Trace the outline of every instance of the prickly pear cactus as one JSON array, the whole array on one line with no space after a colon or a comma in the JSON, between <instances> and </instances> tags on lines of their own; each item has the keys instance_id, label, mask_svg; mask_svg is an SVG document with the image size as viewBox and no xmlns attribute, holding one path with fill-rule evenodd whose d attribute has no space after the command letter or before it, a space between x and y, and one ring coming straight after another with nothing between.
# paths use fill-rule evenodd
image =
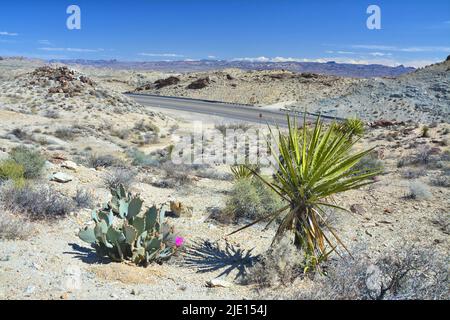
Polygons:
<instances>
[{"instance_id":1,"label":"prickly pear cactus","mask_svg":"<svg viewBox=\"0 0 450 320\"><path fill-rule=\"evenodd\" d=\"M105 205L103 209L92 211L92 218L95 223L95 227L86 227L79 232L80 239L92 245L100 256L107 256L116 261L121 262L125 260L132 261L139 265L147 265L153 262L161 263L167 260L182 246L183 240L182 238L174 236L174 229L165 223L165 211L164 207L158 208L155 206L142 210L143 202L138 195L133 195L127 192L121 184L117 189L111 190L112 198L110 202Z\"/></svg>"}]
</instances>

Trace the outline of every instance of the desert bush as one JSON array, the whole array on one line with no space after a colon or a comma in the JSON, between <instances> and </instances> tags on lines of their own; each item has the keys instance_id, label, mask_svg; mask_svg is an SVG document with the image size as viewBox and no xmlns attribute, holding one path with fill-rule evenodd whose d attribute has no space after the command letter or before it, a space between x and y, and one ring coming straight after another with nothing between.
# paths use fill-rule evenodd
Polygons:
<instances>
[{"instance_id":1,"label":"desert bush","mask_svg":"<svg viewBox=\"0 0 450 320\"><path fill-rule=\"evenodd\" d=\"M432 186L433 185L435 186L449 188L450 186L450 177L445 175L441 175L431 179Z\"/></svg>"},{"instance_id":2,"label":"desert bush","mask_svg":"<svg viewBox=\"0 0 450 320\"><path fill-rule=\"evenodd\" d=\"M349 190L356 189L374 182L367 180L376 175L378 171L355 172L354 167L367 155L373 150L368 150L352 154L351 150L355 142L351 139L352 132L338 134L331 126L325 131L319 117L313 128L308 128L305 117L303 124L303 129L298 129L297 123L288 117L288 134L278 130L274 138L277 142L276 149L271 145L271 154L279 154L279 157L274 157L276 161L273 165L277 172L273 182L269 182L258 174L256 176L273 190L287 205L278 210L268 211L268 215L259 218L275 220L280 217L279 227L274 237L274 242L278 241L287 234L293 235L295 246L307 256L311 267L318 267L336 247L324 233L332 228L327 224L323 227L321 214L324 207L339 208L334 202L330 203L329 199L334 195ZM332 230L331 235L338 243L343 244ZM250 224L234 232L237 232L252 225Z\"/></svg>"},{"instance_id":3,"label":"desert bush","mask_svg":"<svg viewBox=\"0 0 450 320\"><path fill-rule=\"evenodd\" d=\"M12 159L8 159L0 162L0 182L8 180L12 180L17 186L19 186L23 185L25 181L24 174L25 171L23 166L17 163L13 160Z\"/></svg>"},{"instance_id":4,"label":"desert bush","mask_svg":"<svg viewBox=\"0 0 450 320\"><path fill-rule=\"evenodd\" d=\"M448 258L430 248L416 248L408 245L400 250L392 250L382 253L377 259L370 259L360 252L353 254L354 258L341 259L329 263L326 276L317 275L313 287L308 290L304 290L295 298L300 299L353 300L375 300L436 299L448 300L450 298L448 286L449 277L447 264Z\"/></svg>"},{"instance_id":5,"label":"desert bush","mask_svg":"<svg viewBox=\"0 0 450 320\"><path fill-rule=\"evenodd\" d=\"M115 189L119 187L119 185L123 185L124 187L128 189L134 184L136 175L137 173L133 170L126 168L111 168L110 172L107 172L103 179L105 186L110 189Z\"/></svg>"},{"instance_id":6,"label":"desert bush","mask_svg":"<svg viewBox=\"0 0 450 320\"><path fill-rule=\"evenodd\" d=\"M19 128L15 128L17 129L13 129L10 133L11 134L18 138L20 140L24 140L29 138L30 137L28 133Z\"/></svg>"},{"instance_id":7,"label":"desert bush","mask_svg":"<svg viewBox=\"0 0 450 320\"><path fill-rule=\"evenodd\" d=\"M101 167L105 168L110 167L124 167L126 166L124 162L120 159L112 155L104 154L106 155L89 154L86 160L88 166L96 169Z\"/></svg>"},{"instance_id":8,"label":"desert bush","mask_svg":"<svg viewBox=\"0 0 450 320\"><path fill-rule=\"evenodd\" d=\"M19 146L11 150L10 154L10 158L20 165L24 167L24 177L27 179L31 179L36 178L40 176L46 160L37 150L33 150L23 146Z\"/></svg>"},{"instance_id":9,"label":"desert bush","mask_svg":"<svg viewBox=\"0 0 450 320\"><path fill-rule=\"evenodd\" d=\"M74 202L78 208L90 208L94 206L94 198L91 192L88 191L84 189L83 189L78 188L75 195L73 198Z\"/></svg>"},{"instance_id":10,"label":"desert bush","mask_svg":"<svg viewBox=\"0 0 450 320\"><path fill-rule=\"evenodd\" d=\"M377 159L375 154L373 153L369 153L360 159L360 161L354 166L352 170L356 172L363 173L373 172L377 172L381 175L384 171L384 166L383 161Z\"/></svg>"},{"instance_id":11,"label":"desert bush","mask_svg":"<svg viewBox=\"0 0 450 320\"><path fill-rule=\"evenodd\" d=\"M258 219L281 208L282 203L275 193L260 180L242 179L238 179L234 184L226 201L225 207L219 219L224 222L229 221L237 221L242 218L251 219Z\"/></svg>"},{"instance_id":12,"label":"desert bush","mask_svg":"<svg viewBox=\"0 0 450 320\"><path fill-rule=\"evenodd\" d=\"M257 257L257 262L250 268L248 268L243 280L243 284L253 284L258 286L258 288L263 288L289 285L298 277L304 275L304 266L303 262L304 256L292 245L291 240L284 238L284 239L271 248L265 253Z\"/></svg>"},{"instance_id":13,"label":"desert bush","mask_svg":"<svg viewBox=\"0 0 450 320\"><path fill-rule=\"evenodd\" d=\"M10 184L6 184L1 191L1 199L7 209L27 214L31 219L55 219L68 214L74 209L74 202L69 198L47 185L27 186L20 188Z\"/></svg>"},{"instance_id":14,"label":"desert bush","mask_svg":"<svg viewBox=\"0 0 450 320\"><path fill-rule=\"evenodd\" d=\"M133 129L140 132L148 132L150 131L158 135L160 130L156 125L148 121L143 120L139 120L141 121L136 122Z\"/></svg>"},{"instance_id":15,"label":"desert bush","mask_svg":"<svg viewBox=\"0 0 450 320\"><path fill-rule=\"evenodd\" d=\"M421 130L421 137L427 138L425 137L430 137L429 131L429 127L427 126L423 126Z\"/></svg>"},{"instance_id":16,"label":"desert bush","mask_svg":"<svg viewBox=\"0 0 450 320\"><path fill-rule=\"evenodd\" d=\"M76 133L73 128L66 127L62 128L55 129L54 136L62 140L70 141L75 139L74 138L76 137Z\"/></svg>"},{"instance_id":17,"label":"desert bush","mask_svg":"<svg viewBox=\"0 0 450 320\"><path fill-rule=\"evenodd\" d=\"M416 179L424 175L425 174L424 170L417 170L411 169L407 169L403 171L402 172L401 174L403 178L408 179Z\"/></svg>"},{"instance_id":18,"label":"desert bush","mask_svg":"<svg viewBox=\"0 0 450 320\"><path fill-rule=\"evenodd\" d=\"M0 239L5 240L24 240L31 236L32 228L31 224L22 218L14 216L3 211L0 211Z\"/></svg>"},{"instance_id":19,"label":"desert bush","mask_svg":"<svg viewBox=\"0 0 450 320\"><path fill-rule=\"evenodd\" d=\"M423 200L428 199L432 197L432 195L427 185L419 181L415 181L409 184L409 190L406 196L406 198L410 199Z\"/></svg>"},{"instance_id":20,"label":"desert bush","mask_svg":"<svg viewBox=\"0 0 450 320\"><path fill-rule=\"evenodd\" d=\"M60 118L60 115L58 111L54 110L46 110L44 113L44 117L50 118L52 119L56 119Z\"/></svg>"},{"instance_id":21,"label":"desert bush","mask_svg":"<svg viewBox=\"0 0 450 320\"><path fill-rule=\"evenodd\" d=\"M219 124L215 125L215 129L221 132L223 134L221 135L226 135L226 131L229 130L241 130L245 132L252 127L248 124L244 122L240 122L242 123L228 124Z\"/></svg>"}]
</instances>

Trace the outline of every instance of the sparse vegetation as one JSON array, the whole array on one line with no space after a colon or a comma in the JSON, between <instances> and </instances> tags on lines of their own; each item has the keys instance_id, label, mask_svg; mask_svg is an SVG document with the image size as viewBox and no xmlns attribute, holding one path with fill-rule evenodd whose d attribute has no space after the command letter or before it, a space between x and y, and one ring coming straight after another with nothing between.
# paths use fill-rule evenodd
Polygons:
<instances>
[{"instance_id":1,"label":"sparse vegetation","mask_svg":"<svg viewBox=\"0 0 450 320\"><path fill-rule=\"evenodd\" d=\"M45 163L45 159L40 153L40 152L23 146L19 146L11 150L10 154L10 158L23 167L24 171L24 177L27 179L31 179L36 178L40 176Z\"/></svg>"},{"instance_id":2,"label":"sparse vegetation","mask_svg":"<svg viewBox=\"0 0 450 320\"><path fill-rule=\"evenodd\" d=\"M126 168L111 168L106 174L104 178L104 182L106 187L110 189L115 189L119 187L119 185L123 185L127 190L134 184L136 175L137 173L133 170Z\"/></svg>"},{"instance_id":3,"label":"sparse vegetation","mask_svg":"<svg viewBox=\"0 0 450 320\"><path fill-rule=\"evenodd\" d=\"M239 179L234 184L227 199L225 207L218 218L219 221L226 222L237 221L242 218L249 219L258 219L266 215L271 212L275 212L281 208L282 203L275 193L260 180L252 179Z\"/></svg>"},{"instance_id":4,"label":"sparse vegetation","mask_svg":"<svg viewBox=\"0 0 450 320\"><path fill-rule=\"evenodd\" d=\"M94 205L94 198L91 192L88 191L84 189L82 189L78 188L75 195L73 199L75 203L78 208L92 208Z\"/></svg>"},{"instance_id":5,"label":"sparse vegetation","mask_svg":"<svg viewBox=\"0 0 450 320\"><path fill-rule=\"evenodd\" d=\"M446 300L450 299L448 287L449 275L446 258L430 248L419 249L406 245L402 250L390 250L374 260L369 259L363 254L359 252L353 254L355 258L340 259L329 264L326 277L318 275L312 287L299 293L295 298L300 299L351 300L394 300L423 299L429 300L438 299Z\"/></svg>"},{"instance_id":6,"label":"sparse vegetation","mask_svg":"<svg viewBox=\"0 0 450 320\"><path fill-rule=\"evenodd\" d=\"M419 181L414 181L409 184L409 191L406 196L406 198L410 199L421 200L431 199L432 195L427 185Z\"/></svg>"},{"instance_id":7,"label":"sparse vegetation","mask_svg":"<svg viewBox=\"0 0 450 320\"><path fill-rule=\"evenodd\" d=\"M348 119L347 119L341 123L334 123L333 125L334 129L340 132L345 134L349 134L351 136L355 135L356 136L361 137L364 135L365 131L365 127L364 123L361 119L355 118L350 118Z\"/></svg>"},{"instance_id":8,"label":"sparse vegetation","mask_svg":"<svg viewBox=\"0 0 450 320\"><path fill-rule=\"evenodd\" d=\"M289 239L285 238L284 239L271 248L265 253L258 257L258 261L249 269L243 280L244 284L255 284L260 288L275 287L280 285L285 286L289 285L298 277L304 275L304 265L302 264L303 258L302 254L294 247Z\"/></svg>"},{"instance_id":9,"label":"sparse vegetation","mask_svg":"<svg viewBox=\"0 0 450 320\"><path fill-rule=\"evenodd\" d=\"M219 131L225 136L227 130L233 130L231 131L237 130L241 130L245 132L252 127L247 123L243 122L239 122L241 123L229 124L219 124L215 125L215 129Z\"/></svg>"},{"instance_id":10,"label":"sparse vegetation","mask_svg":"<svg viewBox=\"0 0 450 320\"><path fill-rule=\"evenodd\" d=\"M19 212L27 215L32 219L56 219L60 217L68 215L74 208L74 204L72 200L49 186L44 184L33 186L27 186L20 188L10 184L6 184L2 189L1 194L1 199L6 208L14 212Z\"/></svg>"},{"instance_id":11,"label":"sparse vegetation","mask_svg":"<svg viewBox=\"0 0 450 320\"><path fill-rule=\"evenodd\" d=\"M13 216L13 215L2 211L0 214L0 239L5 240L24 240L30 237L32 230L32 226L27 221L22 218Z\"/></svg>"},{"instance_id":12,"label":"sparse vegetation","mask_svg":"<svg viewBox=\"0 0 450 320\"><path fill-rule=\"evenodd\" d=\"M24 167L13 160L9 158L9 160L0 161L0 182L8 180L12 180L16 185L17 186L23 186L25 182L24 174L25 172Z\"/></svg>"},{"instance_id":13,"label":"sparse vegetation","mask_svg":"<svg viewBox=\"0 0 450 320\"><path fill-rule=\"evenodd\" d=\"M426 138L430 137L429 130L430 128L427 126L423 126L421 130L421 137Z\"/></svg>"},{"instance_id":14,"label":"sparse vegetation","mask_svg":"<svg viewBox=\"0 0 450 320\"><path fill-rule=\"evenodd\" d=\"M120 159L112 155L101 155L93 154L93 153L89 155L88 156L86 160L88 166L93 168L97 168L104 167L102 168L113 167L125 167L125 162Z\"/></svg>"}]
</instances>

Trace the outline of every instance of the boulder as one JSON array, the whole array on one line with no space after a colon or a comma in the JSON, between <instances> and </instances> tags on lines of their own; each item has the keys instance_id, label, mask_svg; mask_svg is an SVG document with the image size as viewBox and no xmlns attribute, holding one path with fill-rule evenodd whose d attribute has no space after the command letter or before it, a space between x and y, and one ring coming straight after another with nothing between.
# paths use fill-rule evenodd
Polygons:
<instances>
[{"instance_id":1,"label":"boulder","mask_svg":"<svg viewBox=\"0 0 450 320\"><path fill-rule=\"evenodd\" d=\"M194 81L187 86L187 89L193 89L197 90L198 89L202 89L206 87L210 84L210 78L208 77L204 78L201 78Z\"/></svg>"},{"instance_id":2,"label":"boulder","mask_svg":"<svg viewBox=\"0 0 450 320\"><path fill-rule=\"evenodd\" d=\"M73 180L73 177L67 174L60 172L56 172L58 173L54 173L51 179L51 181L54 181L60 183L67 183Z\"/></svg>"},{"instance_id":3,"label":"boulder","mask_svg":"<svg viewBox=\"0 0 450 320\"><path fill-rule=\"evenodd\" d=\"M71 161L64 161L61 165L61 167L71 170L76 171L78 167L77 164Z\"/></svg>"}]
</instances>

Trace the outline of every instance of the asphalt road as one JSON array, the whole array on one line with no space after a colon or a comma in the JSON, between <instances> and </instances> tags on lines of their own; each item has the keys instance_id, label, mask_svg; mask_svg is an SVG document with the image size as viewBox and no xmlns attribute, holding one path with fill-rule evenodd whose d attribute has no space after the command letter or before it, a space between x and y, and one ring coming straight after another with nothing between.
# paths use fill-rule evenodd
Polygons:
<instances>
[{"instance_id":1,"label":"asphalt road","mask_svg":"<svg viewBox=\"0 0 450 320\"><path fill-rule=\"evenodd\" d=\"M145 106L176 110L193 113L197 113L254 123L267 124L277 124L281 126L287 126L286 116L287 112L279 110L269 110L257 107L209 101L183 98L167 97L150 95L134 94L126 94L130 97L134 99L139 103ZM316 119L316 116L307 115L307 120L312 121ZM296 114L296 116L302 118L303 114Z\"/></svg>"}]
</instances>

